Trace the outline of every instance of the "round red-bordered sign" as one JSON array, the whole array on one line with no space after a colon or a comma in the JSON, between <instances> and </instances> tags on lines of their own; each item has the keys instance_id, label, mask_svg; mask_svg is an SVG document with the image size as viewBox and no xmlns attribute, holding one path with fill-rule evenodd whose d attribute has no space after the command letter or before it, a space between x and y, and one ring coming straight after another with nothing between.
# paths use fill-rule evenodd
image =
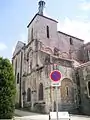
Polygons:
<instances>
[{"instance_id":1,"label":"round red-bordered sign","mask_svg":"<svg viewBox=\"0 0 90 120\"><path fill-rule=\"evenodd\" d=\"M56 70L55 70L51 72L50 75L50 79L54 81L55 82L56 82L60 81L61 77L61 75L60 71Z\"/></svg>"}]
</instances>

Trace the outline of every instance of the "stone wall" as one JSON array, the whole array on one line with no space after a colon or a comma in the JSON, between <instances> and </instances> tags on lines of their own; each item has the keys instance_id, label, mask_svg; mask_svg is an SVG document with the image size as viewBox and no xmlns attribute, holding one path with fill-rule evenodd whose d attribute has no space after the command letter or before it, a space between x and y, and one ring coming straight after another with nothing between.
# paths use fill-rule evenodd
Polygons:
<instances>
[{"instance_id":1,"label":"stone wall","mask_svg":"<svg viewBox=\"0 0 90 120\"><path fill-rule=\"evenodd\" d=\"M87 90L90 90L90 88L88 88L88 83L90 80L90 62L89 64L83 65L79 68L78 69L80 84L80 98L81 96L80 105L80 109L83 114L90 115L90 100L89 91Z\"/></svg>"},{"instance_id":2,"label":"stone wall","mask_svg":"<svg viewBox=\"0 0 90 120\"><path fill-rule=\"evenodd\" d=\"M55 90L54 88L52 93L51 90L51 81L49 77L51 71L54 70L53 65L53 64L57 64L58 65L56 69L60 70L62 75L62 80L63 82L65 78L66 80L65 85L67 84L67 85L70 89L68 90L71 91L71 89L73 89L73 93L69 92L70 95L69 100L68 97L67 96L64 101L64 98L63 97L61 98L59 97L63 96L64 93L63 92L67 91L66 90L65 86L64 86L58 89L58 97L60 108L59 106L60 111L62 106L62 110L71 110L76 104L75 102L74 104L76 94L75 93L74 89L76 89L76 87L77 87L75 82L73 78L74 78L73 75L72 61L66 60L61 59L46 53L41 51L38 51L38 63L37 61L38 65L38 68L31 72L32 73L27 74L26 79L25 77L26 85L26 92L28 88L31 88L31 92L32 91L36 90L36 93L32 94L31 95L31 100L32 104L36 103L34 102L41 103L45 102L45 108L46 112L50 112L49 111L53 106L53 111L55 108L54 104L56 100L55 97L56 99L56 95ZM44 97L43 100L39 100L38 96L39 86L41 82L43 85L43 93ZM34 82L34 77L36 80L36 87L34 87L35 83ZM71 87L74 86L72 87L74 88L70 88L70 85ZM68 102L64 102L67 101L67 98L68 100ZM68 82L68 80L70 81L72 82ZM61 93L59 92L62 91ZM26 93L27 95L27 92ZM26 101L27 103L27 100Z\"/></svg>"},{"instance_id":3,"label":"stone wall","mask_svg":"<svg viewBox=\"0 0 90 120\"><path fill-rule=\"evenodd\" d=\"M82 40L69 35L61 32L57 32L57 23L51 20L47 19L42 16L37 15L33 21L30 25L28 29L28 44L31 40L31 35L32 37L31 32L33 27L33 39L37 39L37 40L42 42L42 45L43 43L45 47L47 47L51 48L51 49L53 52L55 48L58 49L62 57L71 58L75 59L75 60L79 61L79 50L84 43L84 41ZM49 28L49 38L47 38L47 25ZM72 44L71 46L70 40L71 38Z\"/></svg>"},{"instance_id":4,"label":"stone wall","mask_svg":"<svg viewBox=\"0 0 90 120\"><path fill-rule=\"evenodd\" d=\"M64 33L60 32L58 32L58 44L57 42L58 47L63 54L64 52L68 54L69 58L73 58L75 60L79 61L79 51L81 47L81 45L82 47L84 43L83 40L81 40L79 39ZM71 38L72 43L71 45L70 40Z\"/></svg>"},{"instance_id":5,"label":"stone wall","mask_svg":"<svg viewBox=\"0 0 90 120\"><path fill-rule=\"evenodd\" d=\"M59 109L65 110L69 110L71 111L74 107L76 110L77 106L77 101L78 97L77 92L77 83L74 72L73 61L69 59L75 59L77 62L79 59L79 50L83 44L83 41L79 39L69 35L59 32L57 32L57 22L51 20L41 16L37 15L28 28L28 45L25 46L25 49L23 49L18 53L15 57L13 61L14 70L15 72L15 62L17 58L17 71L16 75L17 75L18 72L22 77L21 82L21 100L22 104L24 102L28 103L27 98L28 89L32 90L31 91L31 98L29 102L30 103L32 103L32 109L35 102L36 103L45 103L45 111L48 112L51 108L55 109L55 104L56 98L55 94L55 90L53 87L53 91L51 94L51 81L49 77L49 76L52 70L59 69L62 75L61 82L62 80L61 86L58 90ZM19 102L20 94L20 83L16 83L17 93L17 102ZM39 101L39 88L41 84L43 87L43 99ZM49 39L47 36L47 25L49 28ZM21 51L22 51L23 56L22 57L22 66L21 63ZM56 68L54 68L54 64L57 64ZM71 46L70 40L72 40L72 44ZM16 77L16 81L17 81L17 77Z\"/></svg>"}]
</instances>

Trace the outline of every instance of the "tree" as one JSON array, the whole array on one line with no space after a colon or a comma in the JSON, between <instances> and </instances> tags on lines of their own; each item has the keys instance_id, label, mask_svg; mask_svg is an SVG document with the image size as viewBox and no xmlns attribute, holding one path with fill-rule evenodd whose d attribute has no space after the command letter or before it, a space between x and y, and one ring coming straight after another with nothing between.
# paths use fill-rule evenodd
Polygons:
<instances>
[{"instance_id":1,"label":"tree","mask_svg":"<svg viewBox=\"0 0 90 120\"><path fill-rule=\"evenodd\" d=\"M12 65L8 59L4 59L0 57L0 119L11 119L13 117L14 113L14 110L15 106L14 108L15 102L15 84L14 79L15 81L14 77Z\"/></svg>"}]
</instances>

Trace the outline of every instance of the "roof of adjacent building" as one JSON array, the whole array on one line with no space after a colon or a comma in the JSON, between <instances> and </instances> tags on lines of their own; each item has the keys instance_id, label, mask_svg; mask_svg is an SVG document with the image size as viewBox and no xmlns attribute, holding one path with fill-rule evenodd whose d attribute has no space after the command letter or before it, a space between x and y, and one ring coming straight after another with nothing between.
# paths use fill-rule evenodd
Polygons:
<instances>
[{"instance_id":1,"label":"roof of adjacent building","mask_svg":"<svg viewBox=\"0 0 90 120\"><path fill-rule=\"evenodd\" d=\"M90 66L90 61L87 62L82 64L78 66L78 68L82 68L88 66Z\"/></svg>"},{"instance_id":2,"label":"roof of adjacent building","mask_svg":"<svg viewBox=\"0 0 90 120\"><path fill-rule=\"evenodd\" d=\"M88 46L89 44L90 46L90 42L89 42L85 44L84 43L84 47Z\"/></svg>"},{"instance_id":3,"label":"roof of adjacent building","mask_svg":"<svg viewBox=\"0 0 90 120\"><path fill-rule=\"evenodd\" d=\"M13 55L13 59L21 50L21 49L25 47L27 45L21 41L18 41L15 48Z\"/></svg>"},{"instance_id":4,"label":"roof of adjacent building","mask_svg":"<svg viewBox=\"0 0 90 120\"><path fill-rule=\"evenodd\" d=\"M85 41L79 38L68 34L60 31L57 32L65 35L66 35L66 36L74 38L84 42Z\"/></svg>"},{"instance_id":5,"label":"roof of adjacent building","mask_svg":"<svg viewBox=\"0 0 90 120\"><path fill-rule=\"evenodd\" d=\"M36 16L40 16L44 18L48 19L57 23L59 23L57 21L51 18L41 15L37 13L30 22L27 27L28 28L33 21L36 17Z\"/></svg>"}]
</instances>

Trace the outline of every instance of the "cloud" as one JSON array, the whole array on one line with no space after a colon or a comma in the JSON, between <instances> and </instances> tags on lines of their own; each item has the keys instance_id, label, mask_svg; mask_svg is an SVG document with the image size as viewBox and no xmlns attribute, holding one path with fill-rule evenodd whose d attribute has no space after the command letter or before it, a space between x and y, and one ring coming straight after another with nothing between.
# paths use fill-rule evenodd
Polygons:
<instances>
[{"instance_id":1,"label":"cloud","mask_svg":"<svg viewBox=\"0 0 90 120\"><path fill-rule=\"evenodd\" d=\"M81 20L88 21L89 16L87 15L80 15L75 17L77 18L75 19Z\"/></svg>"},{"instance_id":2,"label":"cloud","mask_svg":"<svg viewBox=\"0 0 90 120\"><path fill-rule=\"evenodd\" d=\"M57 21L59 22L58 25L58 30L66 33L81 39L85 41L85 43L90 42L90 23L88 19L88 15L84 14L86 15L80 15L76 16L76 19L70 19L67 17L62 21ZM45 10L44 15L45 15L49 17L50 17ZM82 0L82 2L85 2L85 0Z\"/></svg>"},{"instance_id":3,"label":"cloud","mask_svg":"<svg viewBox=\"0 0 90 120\"><path fill-rule=\"evenodd\" d=\"M90 22L85 22L77 20L72 20L68 18L65 18L63 22L59 22L58 26L58 30L62 31L66 33L74 36L82 39L85 40L85 43L90 41Z\"/></svg>"},{"instance_id":4,"label":"cloud","mask_svg":"<svg viewBox=\"0 0 90 120\"><path fill-rule=\"evenodd\" d=\"M7 47L4 43L0 42L0 51L2 51L6 49L7 49Z\"/></svg>"},{"instance_id":5,"label":"cloud","mask_svg":"<svg viewBox=\"0 0 90 120\"><path fill-rule=\"evenodd\" d=\"M87 2L84 0L79 4L79 8L82 10L86 11L90 10L90 2Z\"/></svg>"}]
</instances>

